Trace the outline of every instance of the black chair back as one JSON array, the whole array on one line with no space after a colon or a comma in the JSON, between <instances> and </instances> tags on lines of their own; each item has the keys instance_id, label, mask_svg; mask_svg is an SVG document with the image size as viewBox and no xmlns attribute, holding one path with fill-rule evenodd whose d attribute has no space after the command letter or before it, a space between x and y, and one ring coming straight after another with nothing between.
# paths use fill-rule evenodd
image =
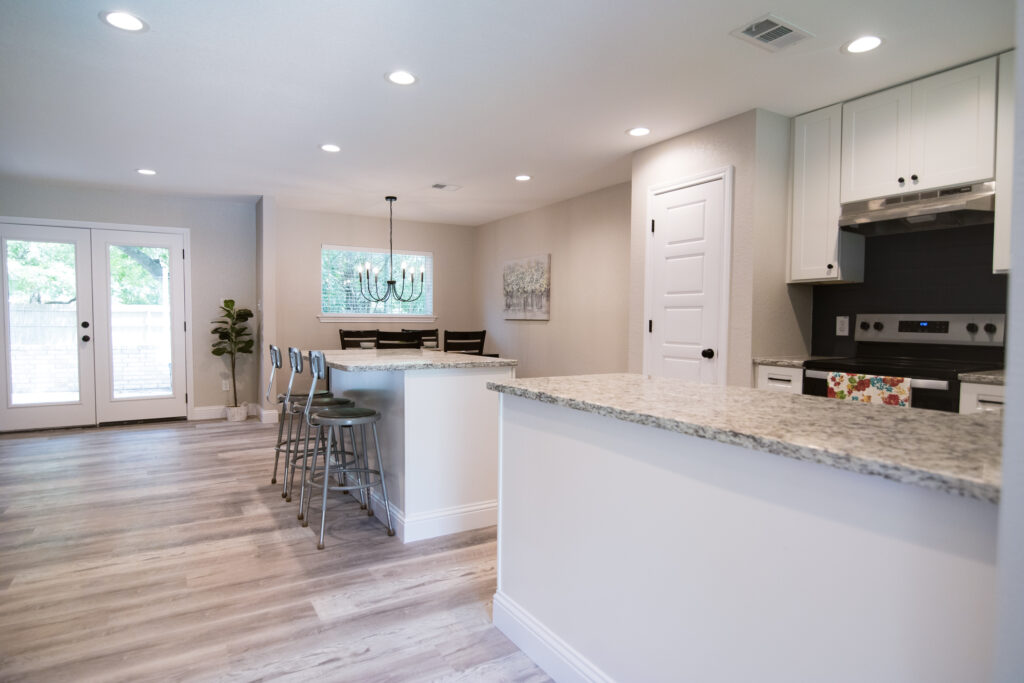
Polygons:
<instances>
[{"instance_id":1,"label":"black chair back","mask_svg":"<svg viewBox=\"0 0 1024 683\"><path fill-rule=\"evenodd\" d=\"M486 332L485 330L477 331L455 331L445 330L444 335L444 352L458 352L479 355L483 355L484 344Z\"/></svg>"},{"instance_id":2,"label":"black chair back","mask_svg":"<svg viewBox=\"0 0 1024 683\"><path fill-rule=\"evenodd\" d=\"M401 332L379 331L377 338L377 349L393 349L410 348L417 349L421 347L421 339L419 334L415 332Z\"/></svg>"},{"instance_id":3,"label":"black chair back","mask_svg":"<svg viewBox=\"0 0 1024 683\"><path fill-rule=\"evenodd\" d=\"M438 329L403 329L402 332L410 332L420 334L421 346L426 343L431 342L436 346L437 346L439 340Z\"/></svg>"},{"instance_id":4,"label":"black chair back","mask_svg":"<svg viewBox=\"0 0 1024 683\"><path fill-rule=\"evenodd\" d=\"M379 330L349 330L339 329L340 340L342 349L360 348L362 343L372 343L375 347Z\"/></svg>"}]
</instances>

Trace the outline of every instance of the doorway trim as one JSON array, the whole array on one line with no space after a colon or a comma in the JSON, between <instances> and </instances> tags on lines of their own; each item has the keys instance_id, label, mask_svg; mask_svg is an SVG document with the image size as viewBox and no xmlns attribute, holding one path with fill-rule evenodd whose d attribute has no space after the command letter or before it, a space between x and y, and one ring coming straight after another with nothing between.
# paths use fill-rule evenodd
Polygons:
<instances>
[{"instance_id":1,"label":"doorway trim","mask_svg":"<svg viewBox=\"0 0 1024 683\"><path fill-rule=\"evenodd\" d=\"M194 323L192 315L191 251L190 240L190 228L127 224L90 221L69 220L0 216L0 224L11 224L47 227L56 227L157 233L181 235L183 240L185 255L183 266L184 272L184 318L187 324L185 332L185 347L186 393L194 393L194 368L193 339ZM194 394L186 403L186 416L189 421L195 420L195 398Z\"/></svg>"},{"instance_id":2,"label":"doorway trim","mask_svg":"<svg viewBox=\"0 0 1024 683\"><path fill-rule=\"evenodd\" d=\"M654 301L653 282L653 256L654 241L649 228L653 215L654 197L659 194L716 181L723 180L723 221L721 275L722 279L718 304L720 311L718 326L718 354L721 360L717 367L717 385L726 385L729 347L729 305L731 289L731 269L733 210L733 189L734 167L730 165L660 184L649 186L647 192L645 229L646 241L644 271L644 319L653 320ZM652 335L645 330L644 335L642 373L649 378L652 353Z\"/></svg>"}]
</instances>

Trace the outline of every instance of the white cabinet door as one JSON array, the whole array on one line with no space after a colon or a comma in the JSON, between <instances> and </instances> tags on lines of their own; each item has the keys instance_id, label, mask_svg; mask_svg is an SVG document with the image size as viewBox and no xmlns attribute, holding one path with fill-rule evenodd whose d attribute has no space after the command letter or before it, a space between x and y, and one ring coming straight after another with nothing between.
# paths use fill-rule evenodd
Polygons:
<instances>
[{"instance_id":1,"label":"white cabinet door","mask_svg":"<svg viewBox=\"0 0 1024 683\"><path fill-rule=\"evenodd\" d=\"M907 182L909 190L924 190L991 179L994 175L994 160L996 101L996 57L917 81L912 86L912 102L911 143Z\"/></svg>"},{"instance_id":2,"label":"white cabinet door","mask_svg":"<svg viewBox=\"0 0 1024 683\"><path fill-rule=\"evenodd\" d=\"M765 365L756 365L755 382L755 388L794 394L802 394L803 369L799 368L780 367Z\"/></svg>"},{"instance_id":3,"label":"white cabinet door","mask_svg":"<svg viewBox=\"0 0 1024 683\"><path fill-rule=\"evenodd\" d=\"M909 175L906 171L910 150L911 103L911 85L904 85L849 102L843 106L842 157L842 183L841 200L844 203L906 192L906 180Z\"/></svg>"},{"instance_id":4,"label":"white cabinet door","mask_svg":"<svg viewBox=\"0 0 1024 683\"><path fill-rule=\"evenodd\" d=\"M962 383L959 412L963 414L972 414L982 412L991 412L1002 414L1005 400L1005 386L970 383Z\"/></svg>"},{"instance_id":5,"label":"white cabinet door","mask_svg":"<svg viewBox=\"0 0 1024 683\"><path fill-rule=\"evenodd\" d=\"M790 282L835 281L860 282L863 278L863 236L842 232L838 228L840 209L840 155L843 105L835 105L794 118Z\"/></svg>"},{"instance_id":6,"label":"white cabinet door","mask_svg":"<svg viewBox=\"0 0 1024 683\"><path fill-rule=\"evenodd\" d=\"M844 203L903 193L987 180L994 176L996 93L996 58L991 58L846 103L843 108L842 188L840 200Z\"/></svg>"},{"instance_id":7,"label":"white cabinet door","mask_svg":"<svg viewBox=\"0 0 1024 683\"><path fill-rule=\"evenodd\" d=\"M996 136L996 184L998 191L996 197L994 225L993 271L997 273L1010 272L1010 246L1012 203L1014 132L1014 72L1015 52L1011 51L999 56L997 129Z\"/></svg>"}]
</instances>

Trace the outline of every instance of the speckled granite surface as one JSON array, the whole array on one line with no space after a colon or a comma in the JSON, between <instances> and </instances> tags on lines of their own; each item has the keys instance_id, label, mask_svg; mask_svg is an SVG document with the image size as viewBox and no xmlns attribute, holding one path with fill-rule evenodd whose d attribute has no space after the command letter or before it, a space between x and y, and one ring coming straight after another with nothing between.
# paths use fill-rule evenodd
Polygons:
<instances>
[{"instance_id":1,"label":"speckled granite surface","mask_svg":"<svg viewBox=\"0 0 1024 683\"><path fill-rule=\"evenodd\" d=\"M429 369L516 366L518 360L506 358L497 358L457 353L446 353L441 351L426 349L364 350L360 349L324 351L326 364L330 368L346 371L395 371Z\"/></svg>"},{"instance_id":2,"label":"speckled granite surface","mask_svg":"<svg viewBox=\"0 0 1024 683\"><path fill-rule=\"evenodd\" d=\"M779 367L802 368L804 360L829 358L831 356L804 356L783 356L763 357L753 358L753 365L763 365Z\"/></svg>"},{"instance_id":3,"label":"speckled granite surface","mask_svg":"<svg viewBox=\"0 0 1024 683\"><path fill-rule=\"evenodd\" d=\"M508 394L735 445L997 503L1000 492L1001 417L990 415L963 415L926 410L854 403L818 397L779 393L766 400L764 392L756 389L687 384L674 380L631 374L613 374L523 379L489 384L488 388Z\"/></svg>"},{"instance_id":4,"label":"speckled granite surface","mask_svg":"<svg viewBox=\"0 0 1024 683\"><path fill-rule=\"evenodd\" d=\"M1001 386L1005 384L1005 370L995 370L991 371L968 373L963 373L958 376L961 382L975 383L980 384L997 385Z\"/></svg>"}]
</instances>

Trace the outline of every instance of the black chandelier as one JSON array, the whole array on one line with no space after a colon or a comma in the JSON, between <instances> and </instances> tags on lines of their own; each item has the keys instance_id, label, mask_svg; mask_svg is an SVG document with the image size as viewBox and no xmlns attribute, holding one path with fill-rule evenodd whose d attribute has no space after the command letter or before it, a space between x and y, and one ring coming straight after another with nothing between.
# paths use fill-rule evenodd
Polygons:
<instances>
[{"instance_id":1,"label":"black chandelier","mask_svg":"<svg viewBox=\"0 0 1024 683\"><path fill-rule=\"evenodd\" d=\"M386 281L386 290L379 290L379 274L380 268L373 268L371 286L371 262L366 262L363 267L357 269L360 281L360 293L367 300L372 302L381 303L391 299L401 302L412 302L420 298L424 289L424 278L425 266L420 266L419 291L416 291L415 273L413 269L409 269L407 281L406 277L407 263L402 263L402 279L400 289L396 287L396 281L394 277L393 248L393 204L398 198L394 196L388 196L384 198L389 204L389 249L388 268L389 275ZM409 292L406 296L406 287L408 283Z\"/></svg>"}]
</instances>

